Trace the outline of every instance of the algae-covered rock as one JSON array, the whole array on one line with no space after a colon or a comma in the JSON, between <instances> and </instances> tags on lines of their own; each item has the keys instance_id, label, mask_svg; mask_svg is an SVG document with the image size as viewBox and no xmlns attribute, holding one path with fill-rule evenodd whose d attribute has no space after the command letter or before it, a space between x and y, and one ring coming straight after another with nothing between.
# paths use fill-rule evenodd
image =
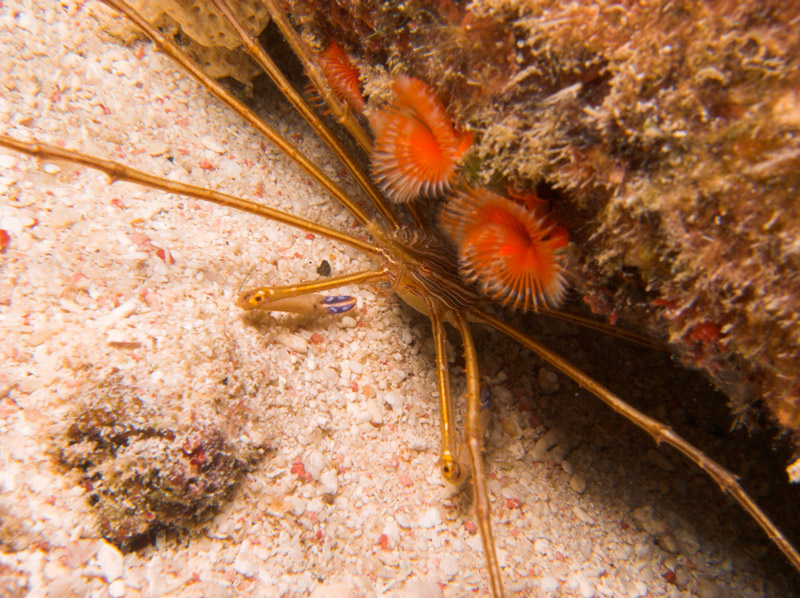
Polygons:
<instances>
[{"instance_id":1,"label":"algae-covered rock","mask_svg":"<svg viewBox=\"0 0 800 598\"><path fill-rule=\"evenodd\" d=\"M116 373L97 385L95 391L79 400L69 418L65 431L54 439L54 450L57 460L65 467L76 471L97 514L99 531L110 542L125 549L158 529L184 528L218 509L229 497L240 478L263 453L262 447L232 438L232 430L225 429L224 420L208 418L182 411L170 412L153 404L149 405L137 395L136 389Z\"/></svg>"}]
</instances>

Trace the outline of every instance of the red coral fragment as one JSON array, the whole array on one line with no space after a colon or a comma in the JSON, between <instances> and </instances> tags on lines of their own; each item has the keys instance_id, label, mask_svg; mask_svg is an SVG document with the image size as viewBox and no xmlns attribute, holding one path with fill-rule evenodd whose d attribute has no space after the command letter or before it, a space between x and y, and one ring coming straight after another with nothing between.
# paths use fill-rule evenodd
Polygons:
<instances>
[{"instance_id":1,"label":"red coral fragment","mask_svg":"<svg viewBox=\"0 0 800 598\"><path fill-rule=\"evenodd\" d=\"M303 463L300 457L297 457L293 460L290 472L295 475L299 478L305 481L311 481L311 475L306 471Z\"/></svg>"}]
</instances>

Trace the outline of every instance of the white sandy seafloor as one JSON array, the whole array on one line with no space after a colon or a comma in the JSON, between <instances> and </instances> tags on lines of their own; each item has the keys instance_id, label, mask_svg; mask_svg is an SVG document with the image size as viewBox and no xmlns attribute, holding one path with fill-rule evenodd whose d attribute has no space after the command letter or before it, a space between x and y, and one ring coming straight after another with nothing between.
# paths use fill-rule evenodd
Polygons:
<instances>
[{"instance_id":1,"label":"white sandy seafloor","mask_svg":"<svg viewBox=\"0 0 800 598\"><path fill-rule=\"evenodd\" d=\"M41 163L0 149L0 226L11 239L2 256L0 374L0 530L18 530L18 537L0 540L0 592L21 596L265 596L353 596L452 597L488 595L483 557L466 500L455 500L438 475L438 413L429 325L389 294L374 288L351 289L359 308L347 319L279 317L251 326L233 303L240 283L254 267L249 284L282 284L315 278L320 261L329 260L335 275L370 265L353 250L254 217L122 183L109 185L106 176L62 163ZM766 540L736 541L737 530L745 520L701 474L598 407L566 399L556 405L537 362L497 335L479 334L483 372L492 382L494 400L487 455L497 543L509 596L701 596L783 596L797 587L791 573L772 575L764 560ZM87 3L13 0L0 3L0 130L128 163L146 171L250 197L355 233L355 223L299 171L145 42L126 49L99 35ZM123 556L102 538L77 474L58 470L51 455L76 404L109 378L118 381L157 412L230 430L238 447L270 446L218 514L187 529L158 533L155 543ZM319 148L308 129L281 107L277 125L338 179L340 168ZM455 392L464 388L454 364Z\"/></svg>"}]
</instances>

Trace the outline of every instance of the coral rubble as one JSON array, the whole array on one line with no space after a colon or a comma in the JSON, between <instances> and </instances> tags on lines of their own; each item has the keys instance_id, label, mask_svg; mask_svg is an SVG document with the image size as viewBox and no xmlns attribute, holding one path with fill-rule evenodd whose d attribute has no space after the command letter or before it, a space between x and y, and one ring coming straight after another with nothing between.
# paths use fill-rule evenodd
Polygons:
<instances>
[{"instance_id":1,"label":"coral rubble","mask_svg":"<svg viewBox=\"0 0 800 598\"><path fill-rule=\"evenodd\" d=\"M112 374L97 386L94 392L77 403L65 429L54 441L55 458L67 469L76 470L98 515L100 532L109 541L123 548L129 548L140 539L159 529L184 527L212 513L221 506L247 468L263 454L261 447L232 441L230 431L216 427L202 418L168 413L142 400L120 375Z\"/></svg>"}]
</instances>

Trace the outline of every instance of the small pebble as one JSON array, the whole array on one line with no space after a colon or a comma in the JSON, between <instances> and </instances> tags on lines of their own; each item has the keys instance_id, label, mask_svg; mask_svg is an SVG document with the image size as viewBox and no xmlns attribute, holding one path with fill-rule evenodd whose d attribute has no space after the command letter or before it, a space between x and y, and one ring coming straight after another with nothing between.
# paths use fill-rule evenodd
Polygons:
<instances>
[{"instance_id":1,"label":"small pebble","mask_svg":"<svg viewBox=\"0 0 800 598\"><path fill-rule=\"evenodd\" d=\"M576 517L584 523L591 525L595 524L595 519L584 510L578 506L572 507L572 511L576 516Z\"/></svg>"},{"instance_id":2,"label":"small pebble","mask_svg":"<svg viewBox=\"0 0 800 598\"><path fill-rule=\"evenodd\" d=\"M595 594L595 588L594 584L585 578L581 578L579 582L579 588L580 594L582 598L594 598Z\"/></svg>"},{"instance_id":3,"label":"small pebble","mask_svg":"<svg viewBox=\"0 0 800 598\"><path fill-rule=\"evenodd\" d=\"M508 450L511 456L516 460L520 460L524 458L525 454L525 448L521 442L514 442L508 446Z\"/></svg>"},{"instance_id":4,"label":"small pebble","mask_svg":"<svg viewBox=\"0 0 800 598\"><path fill-rule=\"evenodd\" d=\"M598 578L604 575L606 571L603 567L596 566L594 567L590 567L584 570L585 575L589 578ZM589 543L590 549L591 547L591 543Z\"/></svg>"},{"instance_id":5,"label":"small pebble","mask_svg":"<svg viewBox=\"0 0 800 598\"><path fill-rule=\"evenodd\" d=\"M126 587L123 581L118 579L111 583L108 587L108 593L111 598L121 598L125 595L125 591Z\"/></svg>"},{"instance_id":6,"label":"small pebble","mask_svg":"<svg viewBox=\"0 0 800 598\"><path fill-rule=\"evenodd\" d=\"M350 361L349 364L351 372L355 374L359 375L363 373L363 366L360 362L354 361Z\"/></svg>"},{"instance_id":7,"label":"small pebble","mask_svg":"<svg viewBox=\"0 0 800 598\"><path fill-rule=\"evenodd\" d=\"M299 354L306 354L308 351L308 345L304 338L303 338L298 335L290 333L282 332L275 337L276 342Z\"/></svg>"},{"instance_id":8,"label":"small pebble","mask_svg":"<svg viewBox=\"0 0 800 598\"><path fill-rule=\"evenodd\" d=\"M508 403L514 398L510 390L503 386L497 386L492 386L491 393L499 402Z\"/></svg>"},{"instance_id":9,"label":"small pebble","mask_svg":"<svg viewBox=\"0 0 800 598\"><path fill-rule=\"evenodd\" d=\"M46 326L43 327L39 328L29 335L26 340L30 346L37 346L43 343L55 333L59 330Z\"/></svg>"},{"instance_id":10,"label":"small pebble","mask_svg":"<svg viewBox=\"0 0 800 598\"><path fill-rule=\"evenodd\" d=\"M48 560L44 567L43 572L45 579L52 581L68 576L70 572L60 561L56 559Z\"/></svg>"},{"instance_id":11,"label":"small pebble","mask_svg":"<svg viewBox=\"0 0 800 598\"><path fill-rule=\"evenodd\" d=\"M338 490L338 479L337 472L332 469L328 470L321 474L320 478L320 482L324 489L326 494L331 495L335 495Z\"/></svg>"},{"instance_id":12,"label":"small pebble","mask_svg":"<svg viewBox=\"0 0 800 598\"><path fill-rule=\"evenodd\" d=\"M537 553L542 554L547 554L551 549L550 542L546 539L540 538L534 541L534 549Z\"/></svg>"},{"instance_id":13,"label":"small pebble","mask_svg":"<svg viewBox=\"0 0 800 598\"><path fill-rule=\"evenodd\" d=\"M578 494L582 494L586 489L587 484L585 478L578 473L575 473L571 476L569 484L572 489Z\"/></svg>"},{"instance_id":14,"label":"small pebble","mask_svg":"<svg viewBox=\"0 0 800 598\"><path fill-rule=\"evenodd\" d=\"M384 402L386 402L394 412L402 408L405 402L404 397L400 394L393 392L385 392L382 396Z\"/></svg>"},{"instance_id":15,"label":"small pebble","mask_svg":"<svg viewBox=\"0 0 800 598\"><path fill-rule=\"evenodd\" d=\"M677 541L672 534L664 534L656 538L656 542L662 549L671 554L677 554L679 551L679 546Z\"/></svg>"},{"instance_id":16,"label":"small pebble","mask_svg":"<svg viewBox=\"0 0 800 598\"><path fill-rule=\"evenodd\" d=\"M386 536L391 543L396 543L400 536L400 527L395 519L391 518L387 520L387 521L382 530L382 534Z\"/></svg>"},{"instance_id":17,"label":"small pebble","mask_svg":"<svg viewBox=\"0 0 800 598\"><path fill-rule=\"evenodd\" d=\"M243 550L241 550L233 562L233 566L234 570L244 577L251 578L256 575L256 568L253 562L248 558L242 554Z\"/></svg>"},{"instance_id":18,"label":"small pebble","mask_svg":"<svg viewBox=\"0 0 800 598\"><path fill-rule=\"evenodd\" d=\"M440 566L440 570L444 577L450 579L454 577L458 572L458 562L456 558L451 555L446 555L441 559Z\"/></svg>"},{"instance_id":19,"label":"small pebble","mask_svg":"<svg viewBox=\"0 0 800 598\"><path fill-rule=\"evenodd\" d=\"M333 384L337 383L339 379L339 375L337 371L329 367L325 367L321 373L323 378L329 382L329 383Z\"/></svg>"},{"instance_id":20,"label":"small pebble","mask_svg":"<svg viewBox=\"0 0 800 598\"><path fill-rule=\"evenodd\" d=\"M18 163L18 159L13 156L5 154L0 154L0 169L11 169L15 167Z\"/></svg>"},{"instance_id":21,"label":"small pebble","mask_svg":"<svg viewBox=\"0 0 800 598\"><path fill-rule=\"evenodd\" d=\"M629 544L621 544L613 553L613 557L616 561L621 562L625 562L632 556L634 551L633 547Z\"/></svg>"},{"instance_id":22,"label":"small pebble","mask_svg":"<svg viewBox=\"0 0 800 598\"><path fill-rule=\"evenodd\" d=\"M644 561L649 560L652 554L654 549L654 545L652 541L648 541L639 543L635 547L635 553L638 558Z\"/></svg>"},{"instance_id":23,"label":"small pebble","mask_svg":"<svg viewBox=\"0 0 800 598\"><path fill-rule=\"evenodd\" d=\"M512 413L508 417L501 420L501 424L504 430L509 437L513 439L519 439L522 435L522 431L516 416L516 414Z\"/></svg>"},{"instance_id":24,"label":"small pebble","mask_svg":"<svg viewBox=\"0 0 800 598\"><path fill-rule=\"evenodd\" d=\"M303 464L306 472L315 480L319 480L322 470L328 465L328 460L321 451L314 450L305 458Z\"/></svg>"},{"instance_id":25,"label":"small pebble","mask_svg":"<svg viewBox=\"0 0 800 598\"><path fill-rule=\"evenodd\" d=\"M403 513L399 513L394 517L399 527L403 529L411 529L411 522L407 515Z\"/></svg>"},{"instance_id":26,"label":"small pebble","mask_svg":"<svg viewBox=\"0 0 800 598\"><path fill-rule=\"evenodd\" d=\"M690 532L682 528L675 530L675 536L679 541L683 549L686 554L692 554L700 550L700 543L696 536Z\"/></svg>"},{"instance_id":27,"label":"small pebble","mask_svg":"<svg viewBox=\"0 0 800 598\"><path fill-rule=\"evenodd\" d=\"M797 483L800 479L800 458L798 458L789 465L786 470L789 476L789 481L792 483Z\"/></svg>"},{"instance_id":28,"label":"small pebble","mask_svg":"<svg viewBox=\"0 0 800 598\"><path fill-rule=\"evenodd\" d=\"M555 577L546 576L539 579L539 585L543 592L552 593L556 592L559 588L559 582Z\"/></svg>"},{"instance_id":29,"label":"small pebble","mask_svg":"<svg viewBox=\"0 0 800 598\"><path fill-rule=\"evenodd\" d=\"M221 145L217 139L211 136L205 136L201 141L202 145L206 148L218 154L223 154L225 151L224 147Z\"/></svg>"},{"instance_id":30,"label":"small pebble","mask_svg":"<svg viewBox=\"0 0 800 598\"><path fill-rule=\"evenodd\" d=\"M629 591L629 598L641 598L647 595L648 591L647 585L640 581L635 581Z\"/></svg>"},{"instance_id":31,"label":"small pebble","mask_svg":"<svg viewBox=\"0 0 800 598\"><path fill-rule=\"evenodd\" d=\"M101 571L107 582L110 583L122 577L123 569L123 555L115 546L101 540L96 557Z\"/></svg>"},{"instance_id":32,"label":"small pebble","mask_svg":"<svg viewBox=\"0 0 800 598\"><path fill-rule=\"evenodd\" d=\"M11 185L15 183L17 179L11 176L0 176L0 192L6 191Z\"/></svg>"},{"instance_id":33,"label":"small pebble","mask_svg":"<svg viewBox=\"0 0 800 598\"><path fill-rule=\"evenodd\" d=\"M305 512L306 506L305 502L302 498L291 496L287 501L289 505L289 511L298 518Z\"/></svg>"},{"instance_id":34,"label":"small pebble","mask_svg":"<svg viewBox=\"0 0 800 598\"><path fill-rule=\"evenodd\" d=\"M425 512L418 520L418 526L428 529L438 526L442 523L441 516L437 508L433 507L429 507Z\"/></svg>"},{"instance_id":35,"label":"small pebble","mask_svg":"<svg viewBox=\"0 0 800 598\"><path fill-rule=\"evenodd\" d=\"M557 374L542 366L539 371L537 380L542 391L546 394L552 394L558 391L560 387Z\"/></svg>"},{"instance_id":36,"label":"small pebble","mask_svg":"<svg viewBox=\"0 0 800 598\"><path fill-rule=\"evenodd\" d=\"M169 151L169 147L166 143L160 142L155 142L148 150L148 155L155 157L165 154Z\"/></svg>"},{"instance_id":37,"label":"small pebble","mask_svg":"<svg viewBox=\"0 0 800 598\"><path fill-rule=\"evenodd\" d=\"M7 216L0 220L0 227L12 236L18 236L22 234L23 230L36 224L36 220L30 215L22 211L17 211L14 216Z\"/></svg>"},{"instance_id":38,"label":"small pebble","mask_svg":"<svg viewBox=\"0 0 800 598\"><path fill-rule=\"evenodd\" d=\"M383 412L377 400L373 399L367 401L365 405L365 410L368 416L368 420L371 424L375 426L379 426L383 424Z\"/></svg>"},{"instance_id":39,"label":"small pebble","mask_svg":"<svg viewBox=\"0 0 800 598\"><path fill-rule=\"evenodd\" d=\"M554 428L537 440L530 454L533 461L536 462L544 462L548 451L560 441L563 435L559 428Z\"/></svg>"},{"instance_id":40,"label":"small pebble","mask_svg":"<svg viewBox=\"0 0 800 598\"><path fill-rule=\"evenodd\" d=\"M51 163L47 163L43 165L42 169L48 174L54 175L61 171L61 169L58 165Z\"/></svg>"},{"instance_id":41,"label":"small pebble","mask_svg":"<svg viewBox=\"0 0 800 598\"><path fill-rule=\"evenodd\" d=\"M355 319L349 316L343 316L339 321L343 328L354 328L358 325Z\"/></svg>"},{"instance_id":42,"label":"small pebble","mask_svg":"<svg viewBox=\"0 0 800 598\"><path fill-rule=\"evenodd\" d=\"M675 579L675 584L679 589L683 590L687 587L690 580L690 576L686 570L682 567L677 569Z\"/></svg>"}]
</instances>

